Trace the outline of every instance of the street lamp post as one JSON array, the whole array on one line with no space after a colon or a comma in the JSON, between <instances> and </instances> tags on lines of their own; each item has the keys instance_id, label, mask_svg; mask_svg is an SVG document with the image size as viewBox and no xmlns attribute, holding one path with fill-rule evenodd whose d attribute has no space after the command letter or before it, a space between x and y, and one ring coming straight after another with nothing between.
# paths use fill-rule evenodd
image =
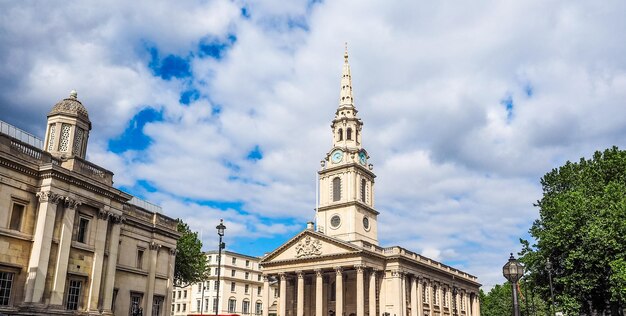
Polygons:
<instances>
[{"instance_id":1,"label":"street lamp post","mask_svg":"<svg viewBox=\"0 0 626 316\"><path fill-rule=\"evenodd\" d=\"M224 224L223 223L223 219L220 219L220 224L216 226L217 232L219 236L218 253L218 261L217 282L217 288L216 286L217 291L216 295L217 303L218 306L216 308L215 315L218 316L219 314L219 285L220 281L221 259L221 255L222 251L225 247L225 243L221 241L224 235L224 231L226 228Z\"/></svg>"},{"instance_id":2,"label":"street lamp post","mask_svg":"<svg viewBox=\"0 0 626 316\"><path fill-rule=\"evenodd\" d=\"M520 316L518 299L517 294L517 283L524 273L524 269L523 265L516 260L511 253L510 257L507 263L503 267L503 276L512 284L513 296L513 316Z\"/></svg>"},{"instance_id":3,"label":"street lamp post","mask_svg":"<svg viewBox=\"0 0 626 316\"><path fill-rule=\"evenodd\" d=\"M548 257L546 264L546 268L548 272L549 279L550 293L551 297L550 308L551 315L555 314L554 313L553 309L554 303L553 282L552 284L552 274L553 266L551 262Z\"/></svg>"}]
</instances>

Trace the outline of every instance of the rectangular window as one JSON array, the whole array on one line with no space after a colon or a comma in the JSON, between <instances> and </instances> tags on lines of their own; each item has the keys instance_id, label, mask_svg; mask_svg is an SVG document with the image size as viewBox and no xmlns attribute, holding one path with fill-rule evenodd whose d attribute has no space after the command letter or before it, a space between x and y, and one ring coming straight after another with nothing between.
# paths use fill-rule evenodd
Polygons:
<instances>
[{"instance_id":1,"label":"rectangular window","mask_svg":"<svg viewBox=\"0 0 626 316\"><path fill-rule=\"evenodd\" d=\"M217 313L218 305L218 300L219 299L215 298L213 300L213 312Z\"/></svg>"},{"instance_id":2,"label":"rectangular window","mask_svg":"<svg viewBox=\"0 0 626 316\"><path fill-rule=\"evenodd\" d=\"M229 299L228 304L228 312L231 313L235 313L236 307L236 300L234 299Z\"/></svg>"},{"instance_id":3,"label":"rectangular window","mask_svg":"<svg viewBox=\"0 0 626 316\"><path fill-rule=\"evenodd\" d=\"M21 204L15 203L13 203L12 211L11 213L9 229L14 230L20 231L21 229L22 220L24 212L25 206Z\"/></svg>"},{"instance_id":4,"label":"rectangular window","mask_svg":"<svg viewBox=\"0 0 626 316\"><path fill-rule=\"evenodd\" d=\"M70 279L69 281L67 293L66 305L66 309L69 310L78 310L80 297L81 295L82 282L83 281Z\"/></svg>"},{"instance_id":5,"label":"rectangular window","mask_svg":"<svg viewBox=\"0 0 626 316\"><path fill-rule=\"evenodd\" d=\"M129 307L130 311L130 315L134 315L139 313L139 311L143 308L142 305L143 293L131 292L130 297L130 305Z\"/></svg>"},{"instance_id":6,"label":"rectangular window","mask_svg":"<svg viewBox=\"0 0 626 316\"><path fill-rule=\"evenodd\" d=\"M209 298L205 299L204 310L207 311L208 311L208 305L209 299L207 299Z\"/></svg>"},{"instance_id":7,"label":"rectangular window","mask_svg":"<svg viewBox=\"0 0 626 316\"><path fill-rule=\"evenodd\" d=\"M248 260L246 260L245 265L247 267L249 267L250 263L250 261Z\"/></svg>"},{"instance_id":8,"label":"rectangular window","mask_svg":"<svg viewBox=\"0 0 626 316\"><path fill-rule=\"evenodd\" d=\"M178 291L178 299L182 298L181 297L181 291Z\"/></svg>"},{"instance_id":9,"label":"rectangular window","mask_svg":"<svg viewBox=\"0 0 626 316\"><path fill-rule=\"evenodd\" d=\"M202 307L201 304L201 300L197 300L196 311L200 311L201 307Z\"/></svg>"},{"instance_id":10,"label":"rectangular window","mask_svg":"<svg viewBox=\"0 0 626 316\"><path fill-rule=\"evenodd\" d=\"M182 312L186 312L186 303L183 303L182 306Z\"/></svg>"},{"instance_id":11,"label":"rectangular window","mask_svg":"<svg viewBox=\"0 0 626 316\"><path fill-rule=\"evenodd\" d=\"M197 286L197 293L201 293L202 287L203 287L203 283L198 283Z\"/></svg>"},{"instance_id":12,"label":"rectangular window","mask_svg":"<svg viewBox=\"0 0 626 316\"><path fill-rule=\"evenodd\" d=\"M231 292L235 292L236 287L236 283L235 282L231 282Z\"/></svg>"},{"instance_id":13,"label":"rectangular window","mask_svg":"<svg viewBox=\"0 0 626 316\"><path fill-rule=\"evenodd\" d=\"M214 283L214 290L218 290L219 282L216 280Z\"/></svg>"},{"instance_id":14,"label":"rectangular window","mask_svg":"<svg viewBox=\"0 0 626 316\"><path fill-rule=\"evenodd\" d=\"M247 294L249 293L249 285L247 284L245 284L245 289L244 293Z\"/></svg>"},{"instance_id":15,"label":"rectangular window","mask_svg":"<svg viewBox=\"0 0 626 316\"><path fill-rule=\"evenodd\" d=\"M262 287L260 286L258 286L257 291L257 296L261 296L262 294Z\"/></svg>"},{"instance_id":16,"label":"rectangular window","mask_svg":"<svg viewBox=\"0 0 626 316\"><path fill-rule=\"evenodd\" d=\"M180 312L180 309L181 305L179 304L177 304L177 312Z\"/></svg>"},{"instance_id":17,"label":"rectangular window","mask_svg":"<svg viewBox=\"0 0 626 316\"><path fill-rule=\"evenodd\" d=\"M207 262L209 262L210 263L212 259L212 256L208 255L210 256L207 256Z\"/></svg>"},{"instance_id":18,"label":"rectangular window","mask_svg":"<svg viewBox=\"0 0 626 316\"><path fill-rule=\"evenodd\" d=\"M143 257L145 249L139 248L137 251L137 257L136 264L136 268L141 269L143 269Z\"/></svg>"},{"instance_id":19,"label":"rectangular window","mask_svg":"<svg viewBox=\"0 0 626 316\"><path fill-rule=\"evenodd\" d=\"M257 281L261 281L262 277L260 273L257 277Z\"/></svg>"},{"instance_id":20,"label":"rectangular window","mask_svg":"<svg viewBox=\"0 0 626 316\"><path fill-rule=\"evenodd\" d=\"M236 265L236 259L238 259L233 257L232 260L232 265Z\"/></svg>"},{"instance_id":21,"label":"rectangular window","mask_svg":"<svg viewBox=\"0 0 626 316\"><path fill-rule=\"evenodd\" d=\"M235 277L236 273L236 270L233 269L231 272L231 276L234 277Z\"/></svg>"},{"instance_id":22,"label":"rectangular window","mask_svg":"<svg viewBox=\"0 0 626 316\"><path fill-rule=\"evenodd\" d=\"M161 312L163 308L164 297L162 296L154 296L153 299L152 316L161 316L162 314Z\"/></svg>"},{"instance_id":23,"label":"rectangular window","mask_svg":"<svg viewBox=\"0 0 626 316\"><path fill-rule=\"evenodd\" d=\"M262 303L260 302L256 302L255 310L255 314L258 315L262 314Z\"/></svg>"},{"instance_id":24,"label":"rectangular window","mask_svg":"<svg viewBox=\"0 0 626 316\"><path fill-rule=\"evenodd\" d=\"M249 279L249 272L245 272L245 278L246 280Z\"/></svg>"},{"instance_id":25,"label":"rectangular window","mask_svg":"<svg viewBox=\"0 0 626 316\"><path fill-rule=\"evenodd\" d=\"M216 275L220 273L219 272L218 268L215 268L215 273Z\"/></svg>"},{"instance_id":26,"label":"rectangular window","mask_svg":"<svg viewBox=\"0 0 626 316\"><path fill-rule=\"evenodd\" d=\"M212 275L211 271L212 273L212 269L210 268L208 268L207 271L208 276L211 276Z\"/></svg>"},{"instance_id":27,"label":"rectangular window","mask_svg":"<svg viewBox=\"0 0 626 316\"><path fill-rule=\"evenodd\" d=\"M10 304L11 293L12 287L12 283L14 279L14 273L6 272L0 272L0 306L6 306Z\"/></svg>"},{"instance_id":28,"label":"rectangular window","mask_svg":"<svg viewBox=\"0 0 626 316\"><path fill-rule=\"evenodd\" d=\"M183 293L183 298L185 298L186 300L187 296L187 290L184 290Z\"/></svg>"},{"instance_id":29,"label":"rectangular window","mask_svg":"<svg viewBox=\"0 0 626 316\"><path fill-rule=\"evenodd\" d=\"M82 243L87 243L88 231L89 221L87 218L81 217L79 219L77 232L76 241Z\"/></svg>"}]
</instances>

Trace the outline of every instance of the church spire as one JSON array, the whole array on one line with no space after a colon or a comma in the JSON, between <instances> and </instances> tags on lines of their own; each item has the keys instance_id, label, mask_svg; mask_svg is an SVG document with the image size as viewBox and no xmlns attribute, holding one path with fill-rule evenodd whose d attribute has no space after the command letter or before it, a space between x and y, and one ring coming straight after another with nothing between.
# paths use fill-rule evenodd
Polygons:
<instances>
[{"instance_id":1,"label":"church spire","mask_svg":"<svg viewBox=\"0 0 626 316\"><path fill-rule=\"evenodd\" d=\"M352 92L352 87L350 66L348 60L347 42L345 45L344 59L344 63L342 72L341 85L339 105L339 108L346 107L354 108L354 100Z\"/></svg>"}]
</instances>

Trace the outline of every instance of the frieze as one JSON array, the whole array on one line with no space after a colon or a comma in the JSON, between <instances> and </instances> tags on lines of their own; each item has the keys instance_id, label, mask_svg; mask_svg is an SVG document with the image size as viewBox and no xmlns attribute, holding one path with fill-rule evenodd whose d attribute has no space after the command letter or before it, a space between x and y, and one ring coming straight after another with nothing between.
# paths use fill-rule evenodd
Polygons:
<instances>
[{"instance_id":1,"label":"frieze","mask_svg":"<svg viewBox=\"0 0 626 316\"><path fill-rule=\"evenodd\" d=\"M321 252L322 244L320 240L311 238L311 236L307 236L297 244L295 248L296 250L296 258L318 256L322 255L322 250Z\"/></svg>"}]
</instances>

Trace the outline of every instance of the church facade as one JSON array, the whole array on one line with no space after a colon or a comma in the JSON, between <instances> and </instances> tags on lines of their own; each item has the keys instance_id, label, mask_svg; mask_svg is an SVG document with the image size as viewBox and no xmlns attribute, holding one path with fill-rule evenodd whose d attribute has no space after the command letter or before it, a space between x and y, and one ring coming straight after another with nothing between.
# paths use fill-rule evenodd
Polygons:
<instances>
[{"instance_id":1,"label":"church facade","mask_svg":"<svg viewBox=\"0 0 626 316\"><path fill-rule=\"evenodd\" d=\"M113 173L85 159L91 125L87 111L73 90L70 96L54 105L48 116L45 141L39 140L31 135L2 122L0 133L0 314L17 315L138 315L169 315L177 239L177 221L162 214L160 208L113 187Z\"/></svg>"},{"instance_id":2,"label":"church facade","mask_svg":"<svg viewBox=\"0 0 626 316\"><path fill-rule=\"evenodd\" d=\"M332 147L322 161L322 168L319 172L319 205L316 211L316 225L310 222L306 229L266 256L260 262L264 275L264 290L268 292L270 280L278 280L279 296L277 304L263 310L263 316L269 316L275 308L277 316L480 316L479 284L476 277L398 246L388 247L379 246L377 221L379 213L375 208L375 177L372 164L368 164L369 155L362 145L361 133L363 124L354 105L350 68L346 51L341 80L339 104L332 122ZM269 293L265 293L263 306L270 306Z\"/></svg>"}]
</instances>

